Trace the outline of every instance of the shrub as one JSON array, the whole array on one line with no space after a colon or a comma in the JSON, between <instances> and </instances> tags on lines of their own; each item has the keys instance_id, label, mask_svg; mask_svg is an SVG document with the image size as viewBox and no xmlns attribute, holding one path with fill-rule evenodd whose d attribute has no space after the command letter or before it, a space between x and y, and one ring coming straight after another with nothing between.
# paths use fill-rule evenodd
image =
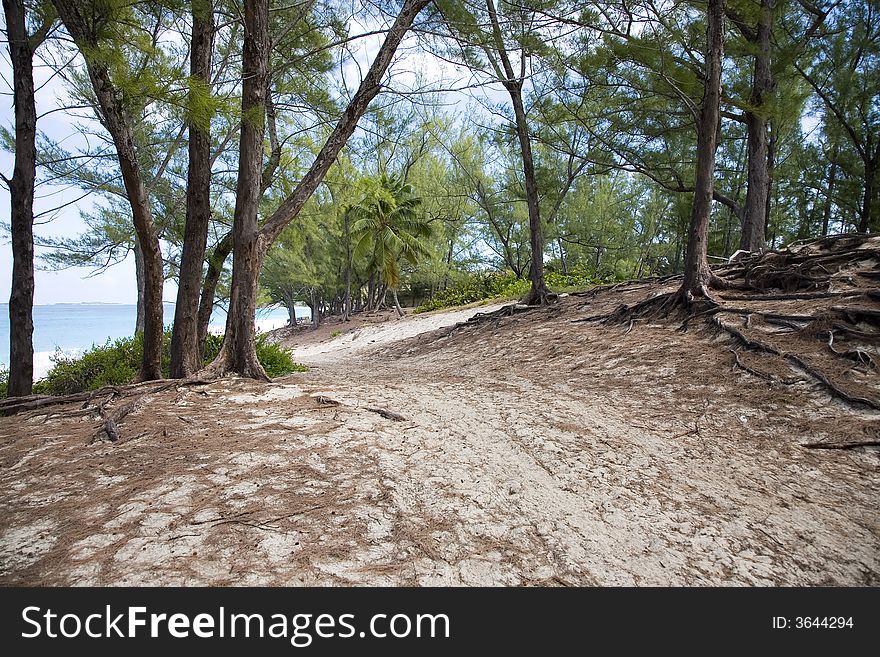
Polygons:
<instances>
[{"instance_id":1,"label":"shrub","mask_svg":"<svg viewBox=\"0 0 880 657\"><path fill-rule=\"evenodd\" d=\"M520 279L509 273L473 274L465 280L438 293L431 300L415 309L414 314L448 307L464 305L478 301L495 298L514 299L524 296L529 290L530 284L528 280ZM551 271L546 272L545 279L548 287L555 290L585 288L600 282L589 276L584 270L574 270L565 275Z\"/></svg>"},{"instance_id":2,"label":"shrub","mask_svg":"<svg viewBox=\"0 0 880 657\"><path fill-rule=\"evenodd\" d=\"M54 365L45 378L35 383L34 392L38 394L61 395L97 389L107 385L122 385L130 383L135 377L138 371L143 351L143 337L139 334L133 337L117 339L100 346L94 346L78 357L68 357L59 353L52 357ZM257 356L268 376L274 378L298 371L306 371L305 367L294 362L291 352L259 335L256 340ZM206 341L205 364L211 362L219 352L224 336L209 335ZM168 377L171 331L166 329L163 341L163 375ZM0 393L5 397L9 373L0 371Z\"/></svg>"}]
</instances>

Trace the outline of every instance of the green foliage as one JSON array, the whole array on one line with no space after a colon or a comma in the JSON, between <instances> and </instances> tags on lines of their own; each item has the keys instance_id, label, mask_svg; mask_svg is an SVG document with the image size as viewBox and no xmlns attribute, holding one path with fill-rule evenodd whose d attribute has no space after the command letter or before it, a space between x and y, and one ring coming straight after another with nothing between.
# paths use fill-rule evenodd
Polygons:
<instances>
[{"instance_id":1,"label":"green foliage","mask_svg":"<svg viewBox=\"0 0 880 657\"><path fill-rule=\"evenodd\" d=\"M414 194L413 188L400 177L383 174L377 178L365 178L362 182L365 191L363 199L349 210L355 219L350 231L356 243L354 251L355 258L369 257L369 270L376 271L390 288L399 288L401 276L399 262L401 258L416 266L420 259L431 255L421 240L432 236L431 226L420 211L422 200Z\"/></svg>"},{"instance_id":2,"label":"green foliage","mask_svg":"<svg viewBox=\"0 0 880 657\"><path fill-rule=\"evenodd\" d=\"M8 393L9 371L5 366L0 365L0 398L6 399Z\"/></svg>"},{"instance_id":3,"label":"green foliage","mask_svg":"<svg viewBox=\"0 0 880 657\"><path fill-rule=\"evenodd\" d=\"M435 295L430 301L415 309L414 314L444 308L464 305L488 299L514 299L525 295L530 287L529 280L518 278L513 273L503 273L491 272L482 274L473 274L460 282ZM546 273L545 280L549 287L556 290L575 289L582 289L600 282L590 276L583 270L576 270L567 275L551 271Z\"/></svg>"},{"instance_id":4,"label":"green foliage","mask_svg":"<svg viewBox=\"0 0 880 657\"><path fill-rule=\"evenodd\" d=\"M99 346L94 346L78 357L67 357L57 354L52 358L54 365L46 377L34 384L34 393L39 394L62 395L97 389L109 385L124 385L132 382L137 374L143 350L143 338L141 333L133 337L121 338ZM258 335L256 341L257 356L268 376L273 378L307 370L304 366L293 362L291 352L278 345L268 341L264 335ZM209 335L206 341L205 364L211 362L219 352L224 336ZM163 343L163 375L167 376L170 357L170 347L171 331L166 330ZM9 371L0 370L0 394L5 397Z\"/></svg>"}]
</instances>

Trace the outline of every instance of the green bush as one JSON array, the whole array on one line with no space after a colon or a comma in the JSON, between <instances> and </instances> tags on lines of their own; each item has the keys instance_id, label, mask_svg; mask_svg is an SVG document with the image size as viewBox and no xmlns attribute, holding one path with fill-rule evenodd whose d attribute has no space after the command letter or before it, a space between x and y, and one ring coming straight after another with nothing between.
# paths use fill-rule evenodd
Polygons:
<instances>
[{"instance_id":1,"label":"green bush","mask_svg":"<svg viewBox=\"0 0 880 657\"><path fill-rule=\"evenodd\" d=\"M8 391L9 371L5 366L0 365L0 398L4 399L7 397Z\"/></svg>"},{"instance_id":2,"label":"green bush","mask_svg":"<svg viewBox=\"0 0 880 657\"><path fill-rule=\"evenodd\" d=\"M78 357L68 357L58 354L52 357L54 365L45 378L35 383L34 392L38 394L61 395L97 389L107 385L123 385L131 382L137 374L143 351L143 337L139 334L133 337L117 339L100 346L94 346ZM259 335L256 340L257 355L268 376L274 378L298 371L306 371L305 367L294 362L291 353L279 345L269 342L264 335ZM224 336L209 335L206 342L205 364L210 363L219 352ZM166 329L163 341L163 375L168 377L171 331ZM8 374L0 371L0 392L5 398Z\"/></svg>"},{"instance_id":3,"label":"green bush","mask_svg":"<svg viewBox=\"0 0 880 657\"><path fill-rule=\"evenodd\" d=\"M531 286L528 280L518 278L510 273L473 274L465 280L438 293L428 302L415 309L414 314L442 308L464 305L482 300L495 298L514 299L524 296ZM586 288L599 282L582 271L575 270L566 275L550 271L545 274L547 286L554 290Z\"/></svg>"}]
</instances>

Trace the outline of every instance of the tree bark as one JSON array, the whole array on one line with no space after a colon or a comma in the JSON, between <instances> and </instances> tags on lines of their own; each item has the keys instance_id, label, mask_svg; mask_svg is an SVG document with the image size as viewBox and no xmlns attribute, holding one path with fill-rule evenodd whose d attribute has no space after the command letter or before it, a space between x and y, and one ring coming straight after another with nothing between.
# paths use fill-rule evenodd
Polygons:
<instances>
[{"instance_id":1,"label":"tree bark","mask_svg":"<svg viewBox=\"0 0 880 657\"><path fill-rule=\"evenodd\" d=\"M143 254L144 296L144 349L138 379L142 381L162 378L161 365L163 330L163 310L162 299L164 279L163 264L157 228L153 220L150 204L137 155L131 120L121 102L122 96L113 83L108 66L91 55L110 45L98 43L98 31L103 23L112 19L95 9L105 6L83 1L52 0L62 22L85 59L87 69L97 102L101 121L113 140L126 193L131 207L135 231Z\"/></svg>"},{"instance_id":2,"label":"tree bark","mask_svg":"<svg viewBox=\"0 0 880 657\"><path fill-rule=\"evenodd\" d=\"M756 49L749 106L745 113L745 121L747 130L748 166L748 179L740 248L757 253L766 249L766 229L770 179L768 156L768 119L766 115L768 96L772 94L775 86L771 67L772 14L776 0L761 0L760 14L753 45Z\"/></svg>"},{"instance_id":3,"label":"tree bark","mask_svg":"<svg viewBox=\"0 0 880 657\"><path fill-rule=\"evenodd\" d=\"M823 214L822 236L828 235L833 202L833 193L836 182L837 170L837 165L838 147L835 146L831 156L831 161L828 182L828 187L826 193Z\"/></svg>"},{"instance_id":4,"label":"tree bark","mask_svg":"<svg viewBox=\"0 0 880 657\"><path fill-rule=\"evenodd\" d=\"M405 314L399 302L398 296L398 292L397 288L393 288L392 291L395 309L399 316L399 317L403 317Z\"/></svg>"},{"instance_id":5,"label":"tree bark","mask_svg":"<svg viewBox=\"0 0 880 657\"><path fill-rule=\"evenodd\" d=\"M256 356L255 343L255 319L258 276L266 250L258 228L258 209L261 193L263 138L265 127L265 101L269 77L269 58L270 48L268 0L254 0L245 4L244 13L245 28L243 52L242 118L239 149L239 164L233 225L233 276L224 341L218 356L209 367L209 371L220 374L230 372L261 380L269 380Z\"/></svg>"},{"instance_id":6,"label":"tree bark","mask_svg":"<svg viewBox=\"0 0 880 657\"><path fill-rule=\"evenodd\" d=\"M502 34L495 7L494 0L487 0L486 3L496 47L502 65L505 78L501 81L510 96L514 112L517 135L520 143L530 232L530 260L529 277L532 287L521 302L530 305L546 305L553 297L545 284L543 259L544 249L543 233L540 215L537 183L525 109L522 97L523 76L516 77L503 42ZM524 60L521 71L525 71Z\"/></svg>"},{"instance_id":7,"label":"tree bark","mask_svg":"<svg viewBox=\"0 0 880 657\"><path fill-rule=\"evenodd\" d=\"M774 190L773 183L774 183L776 151L777 138L771 120L767 124L769 132L767 160L768 184L764 216L765 218L764 231L765 245L766 243L766 237L770 232L771 209L774 197L778 196L778 190ZM770 242L770 247L772 250L776 234Z\"/></svg>"},{"instance_id":8,"label":"tree bark","mask_svg":"<svg viewBox=\"0 0 880 657\"><path fill-rule=\"evenodd\" d=\"M211 318L213 311L217 287L222 274L225 262L232 250L233 244L233 238L231 230L218 242L208 260L208 266L202 288L198 311L198 341L200 363L204 358L204 349Z\"/></svg>"},{"instance_id":9,"label":"tree bark","mask_svg":"<svg viewBox=\"0 0 880 657\"><path fill-rule=\"evenodd\" d=\"M564 247L561 238L557 238L557 245L559 250L560 258L560 262L563 275L568 276L568 271L567 262Z\"/></svg>"},{"instance_id":10,"label":"tree bark","mask_svg":"<svg viewBox=\"0 0 880 657\"><path fill-rule=\"evenodd\" d=\"M343 223L346 252L346 256L344 275L345 294L342 321L349 321L351 317L352 313L351 277L352 273L352 252L350 230L350 218L347 211L343 216Z\"/></svg>"},{"instance_id":11,"label":"tree bark","mask_svg":"<svg viewBox=\"0 0 880 657\"><path fill-rule=\"evenodd\" d=\"M320 325L322 320L321 303L319 296L314 288L310 289L310 299L311 303L310 308L312 317L311 318L312 328L317 329Z\"/></svg>"},{"instance_id":12,"label":"tree bark","mask_svg":"<svg viewBox=\"0 0 880 657\"><path fill-rule=\"evenodd\" d=\"M265 120L264 108L257 110L256 91L261 90L265 98L268 63L268 37L266 0L246 3L244 77L242 105L245 118L254 115L255 119L243 122L239 161L239 179L234 231L235 237L232 292L224 342L218 357L208 370L209 374L233 373L265 380L265 374L256 357L254 339L257 280L266 252L283 230L296 216L320 184L372 100L381 90L383 78L400 43L416 17L432 0L405 0L396 20L389 30L369 70L309 170L294 190L279 206L259 231L256 222L256 201L252 213L239 212L239 204L243 203L242 191L259 191L259 168L255 175L252 169L259 164L258 154L262 155L262 126ZM261 127L258 136L252 127L257 121Z\"/></svg>"},{"instance_id":13,"label":"tree bark","mask_svg":"<svg viewBox=\"0 0 880 657\"><path fill-rule=\"evenodd\" d=\"M13 263L9 308L10 330L10 352L8 397L25 396L32 394L33 378L33 313L34 279L33 209L36 168L36 115L33 73L33 48L26 28L26 10L22 0L3 0L8 45L13 69L15 124L15 158L13 176L8 182L11 203L10 216Z\"/></svg>"},{"instance_id":14,"label":"tree bark","mask_svg":"<svg viewBox=\"0 0 880 657\"><path fill-rule=\"evenodd\" d=\"M143 252L137 237L135 234L134 245L135 273L137 292L136 319L135 334L142 334L144 331L146 318L145 303L145 292L144 263Z\"/></svg>"},{"instance_id":15,"label":"tree bark","mask_svg":"<svg viewBox=\"0 0 880 657\"><path fill-rule=\"evenodd\" d=\"M211 143L209 118L191 115L188 122L188 167L184 237L179 274L178 290L170 353L170 377L185 378L200 370L202 366L200 354L198 316L202 274L210 219ZM192 3L192 26L190 50L191 106L198 100L197 96L210 91L214 28L212 0Z\"/></svg>"},{"instance_id":16,"label":"tree bark","mask_svg":"<svg viewBox=\"0 0 880 657\"><path fill-rule=\"evenodd\" d=\"M865 159L864 165L865 169L865 180L863 200L860 215L860 219L858 228L858 232L863 233L867 233L871 227L872 211L872 207L876 170L877 164L876 157L869 159Z\"/></svg>"},{"instance_id":17,"label":"tree bark","mask_svg":"<svg viewBox=\"0 0 880 657\"><path fill-rule=\"evenodd\" d=\"M695 189L691 217L683 283L680 292L688 302L696 298L709 296L707 289L712 277L707 258L709 220L713 195L715 155L720 114L721 75L723 52L724 0L708 0L708 18L704 90L698 127Z\"/></svg>"}]
</instances>

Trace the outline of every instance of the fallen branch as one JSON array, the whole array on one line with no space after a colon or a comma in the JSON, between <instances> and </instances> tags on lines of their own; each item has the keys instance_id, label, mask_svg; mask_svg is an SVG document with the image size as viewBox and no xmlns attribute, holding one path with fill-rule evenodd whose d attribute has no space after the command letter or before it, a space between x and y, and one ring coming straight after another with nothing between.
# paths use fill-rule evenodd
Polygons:
<instances>
[{"instance_id":1,"label":"fallen branch","mask_svg":"<svg viewBox=\"0 0 880 657\"><path fill-rule=\"evenodd\" d=\"M103 435L108 440L115 443L120 441L120 435L118 426L126 416L138 410L143 406L147 393L141 395L131 402L120 407L113 412L110 416L106 417L103 423L99 425L92 439L89 444L104 440Z\"/></svg>"},{"instance_id":2,"label":"fallen branch","mask_svg":"<svg viewBox=\"0 0 880 657\"><path fill-rule=\"evenodd\" d=\"M399 414L389 410L375 407L366 407L365 411L366 410L377 414L384 418L394 421L398 422L402 421L406 421L407 418Z\"/></svg>"}]
</instances>

